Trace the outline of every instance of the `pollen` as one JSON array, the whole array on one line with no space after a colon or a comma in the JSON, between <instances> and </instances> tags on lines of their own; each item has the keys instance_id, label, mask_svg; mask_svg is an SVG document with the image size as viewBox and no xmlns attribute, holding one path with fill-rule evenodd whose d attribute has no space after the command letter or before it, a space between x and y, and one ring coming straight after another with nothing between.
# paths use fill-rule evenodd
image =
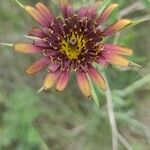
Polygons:
<instances>
[{"instance_id":1,"label":"pollen","mask_svg":"<svg viewBox=\"0 0 150 150\"><path fill-rule=\"evenodd\" d=\"M76 34L75 30L74 32L71 33L67 35L67 37L62 40L61 43L61 47L60 52L67 56L68 59L73 60L78 60L79 56L83 54L85 51L85 47L86 41L83 35L80 35Z\"/></svg>"}]
</instances>

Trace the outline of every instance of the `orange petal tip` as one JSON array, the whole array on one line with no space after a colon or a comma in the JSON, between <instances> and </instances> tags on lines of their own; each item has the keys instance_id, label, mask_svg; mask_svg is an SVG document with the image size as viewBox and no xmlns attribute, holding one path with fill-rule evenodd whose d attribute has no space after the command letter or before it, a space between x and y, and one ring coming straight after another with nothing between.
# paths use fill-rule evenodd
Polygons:
<instances>
[{"instance_id":1,"label":"orange petal tip","mask_svg":"<svg viewBox=\"0 0 150 150\"><path fill-rule=\"evenodd\" d=\"M117 22L111 25L105 29L104 30L104 34L107 36L109 36L123 29L127 26L132 23L132 21L128 19L124 19L120 20Z\"/></svg>"},{"instance_id":2,"label":"orange petal tip","mask_svg":"<svg viewBox=\"0 0 150 150\"><path fill-rule=\"evenodd\" d=\"M111 7L115 8L119 7L119 4L115 3L111 5L113 6Z\"/></svg>"},{"instance_id":3,"label":"orange petal tip","mask_svg":"<svg viewBox=\"0 0 150 150\"><path fill-rule=\"evenodd\" d=\"M26 43L15 43L13 46L14 49L19 52L33 54L33 53L37 53L41 52L41 48L37 47L32 44Z\"/></svg>"},{"instance_id":4,"label":"orange petal tip","mask_svg":"<svg viewBox=\"0 0 150 150\"><path fill-rule=\"evenodd\" d=\"M116 65L124 67L128 67L130 63L129 60L128 60L125 58L119 55L115 55L117 54L113 55L108 59L110 63Z\"/></svg>"},{"instance_id":5,"label":"orange petal tip","mask_svg":"<svg viewBox=\"0 0 150 150\"><path fill-rule=\"evenodd\" d=\"M45 90L47 90L53 87L53 86L56 82L60 74L60 72L56 72L58 73L49 73L46 77L44 81L44 85L43 85Z\"/></svg>"},{"instance_id":6,"label":"orange petal tip","mask_svg":"<svg viewBox=\"0 0 150 150\"><path fill-rule=\"evenodd\" d=\"M91 97L92 93L91 95L91 91L90 84L87 77L85 73L81 72L78 72L77 75L77 81L80 89L84 96L89 97L87 98Z\"/></svg>"},{"instance_id":7,"label":"orange petal tip","mask_svg":"<svg viewBox=\"0 0 150 150\"><path fill-rule=\"evenodd\" d=\"M121 20L122 24L128 24L132 23L132 21L128 19L123 19Z\"/></svg>"}]
</instances>

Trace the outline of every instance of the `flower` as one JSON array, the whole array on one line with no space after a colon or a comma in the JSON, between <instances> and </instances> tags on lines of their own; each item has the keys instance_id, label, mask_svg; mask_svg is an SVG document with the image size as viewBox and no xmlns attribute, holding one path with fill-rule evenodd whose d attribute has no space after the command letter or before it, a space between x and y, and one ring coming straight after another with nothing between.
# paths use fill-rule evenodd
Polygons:
<instances>
[{"instance_id":1,"label":"flower","mask_svg":"<svg viewBox=\"0 0 150 150\"><path fill-rule=\"evenodd\" d=\"M75 71L79 87L82 93L87 97L91 97L91 89L89 81L90 78L98 86L104 90L106 89L106 85L104 80L101 74L94 68L94 64L106 65L111 64L118 65L124 67L129 66L130 62L123 56L129 56L133 54L133 51L130 49L119 46L119 45L104 43L102 40L114 34L130 24L131 24L131 21L127 19L123 19L111 25L104 28L104 23L110 15L113 10L118 7L118 4L112 4L107 8L99 15L98 14L97 10L99 6L99 2L93 5L88 7L82 7L74 11L72 4L67 0L59 0L62 17L55 17L51 11L42 3L37 3L35 7L29 6L24 6L18 2L42 27L38 28L33 28L29 35L33 41L32 43L15 43L13 46L15 50L23 53L27 53L31 54L40 53L42 58L29 67L26 71L29 74L34 74L47 67L49 72L45 79L41 90L47 90L55 86L56 90L60 92L64 90L68 83L71 71Z\"/></svg>"}]
</instances>

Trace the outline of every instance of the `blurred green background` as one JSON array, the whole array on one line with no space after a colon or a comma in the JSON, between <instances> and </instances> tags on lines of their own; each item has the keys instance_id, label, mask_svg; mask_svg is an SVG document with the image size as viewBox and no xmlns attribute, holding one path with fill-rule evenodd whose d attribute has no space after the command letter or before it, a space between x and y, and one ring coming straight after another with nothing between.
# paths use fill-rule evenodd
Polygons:
<instances>
[{"instance_id":1,"label":"blurred green background","mask_svg":"<svg viewBox=\"0 0 150 150\"><path fill-rule=\"evenodd\" d=\"M42 84L44 78L47 72L44 71L34 76L29 76L25 73L25 69L36 60L38 59L38 56L26 55L18 53L9 48L4 47L0 47L0 150L70 150L112 150L111 130L107 112L106 101L105 95L102 93L99 94L100 107L98 108L92 99L90 100L86 99L80 92L76 82L75 76L72 76L69 84L64 92L60 94L57 93L53 90L36 94L36 92ZM117 18L117 14L121 17L133 19L143 17L147 19L147 21L132 28L126 30L121 33L116 41L122 45L133 49L135 54L131 59L143 67L139 69L132 67L124 70L111 66L107 67L105 70L112 92L116 118L119 131L131 145L134 150L150 150L150 82L150 75L146 76L150 73L150 22L148 21L150 18L150 0L115 0L110 2L116 2L120 4L119 11L118 10L114 12L108 22L109 23L114 22ZM0 0L0 42L13 42L26 41L25 35L33 26L37 26L36 22L22 9L12 0ZM54 0L42 0L40 1L46 4L58 15L59 13L57 6L58 2ZM94 0L72 0L73 4L77 8L81 5L93 4ZM24 4L29 4L34 5L41 0L20 0ZM126 93L124 89L129 86L134 91ZM120 143L119 150L126 150ZM141 81L137 84L133 83L138 80ZM115 40L112 37L110 41Z\"/></svg>"}]
</instances>

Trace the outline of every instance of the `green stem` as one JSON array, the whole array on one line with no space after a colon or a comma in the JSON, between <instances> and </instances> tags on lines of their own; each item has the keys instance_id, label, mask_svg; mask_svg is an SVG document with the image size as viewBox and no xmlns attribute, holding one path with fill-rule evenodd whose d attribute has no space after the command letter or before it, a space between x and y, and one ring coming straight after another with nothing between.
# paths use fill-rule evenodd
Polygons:
<instances>
[{"instance_id":1,"label":"green stem","mask_svg":"<svg viewBox=\"0 0 150 150\"><path fill-rule=\"evenodd\" d=\"M111 92L107 78L105 73L103 73L103 76L105 80L107 89L106 92L106 96L108 111L109 118L112 132L112 138L113 150L118 150L118 139L117 134L118 136L118 130L117 128L115 115L114 110L112 97Z\"/></svg>"}]
</instances>

